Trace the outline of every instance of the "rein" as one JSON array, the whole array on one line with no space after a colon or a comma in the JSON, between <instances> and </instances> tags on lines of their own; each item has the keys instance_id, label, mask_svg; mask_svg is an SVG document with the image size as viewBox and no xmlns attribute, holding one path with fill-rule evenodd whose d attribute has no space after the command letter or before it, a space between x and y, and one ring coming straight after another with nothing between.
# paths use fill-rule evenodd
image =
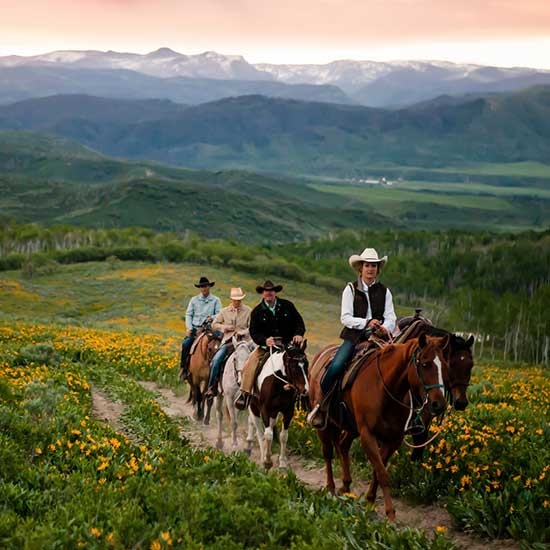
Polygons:
<instances>
[{"instance_id":1,"label":"rein","mask_svg":"<svg viewBox=\"0 0 550 550\"><path fill-rule=\"evenodd\" d=\"M428 401L426 392L431 389L440 388L444 388L444 384L436 384L426 385L423 380L419 370L416 354L418 347L414 349L414 350L407 364L407 370L410 367L411 363L414 364L418 378L422 385L425 395L424 400L420 408L415 409L413 405L412 393L409 388L410 404L405 403L394 396L386 385L380 366L380 354L377 355L376 361L377 369L385 391L392 400L410 411L410 413L405 425L405 429L406 429L411 419L414 410L419 417Z\"/></svg>"},{"instance_id":2,"label":"rein","mask_svg":"<svg viewBox=\"0 0 550 550\"><path fill-rule=\"evenodd\" d=\"M288 380L277 374L277 371L274 370L272 374L274 377L284 383L285 385L284 389L288 391L292 389L298 394L298 388L292 383ZM276 346L271 346L269 347L270 359L271 361L273 354L273 347L276 349L281 349ZM303 366L300 366L304 380L307 380L307 376L305 373ZM284 360L283 363L284 366Z\"/></svg>"}]
</instances>

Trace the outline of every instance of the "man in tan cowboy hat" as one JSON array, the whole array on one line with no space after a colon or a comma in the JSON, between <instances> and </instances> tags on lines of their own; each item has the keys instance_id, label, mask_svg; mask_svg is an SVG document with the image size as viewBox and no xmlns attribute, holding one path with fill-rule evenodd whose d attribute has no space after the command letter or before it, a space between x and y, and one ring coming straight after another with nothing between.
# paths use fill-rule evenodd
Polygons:
<instances>
[{"instance_id":1,"label":"man in tan cowboy hat","mask_svg":"<svg viewBox=\"0 0 550 550\"><path fill-rule=\"evenodd\" d=\"M343 342L329 366L321 382L322 395L326 395L343 373L347 364L351 359L357 344L367 339L373 331L382 331L391 334L395 326L396 316L394 311L392 295L389 289L377 280L381 270L387 261L387 256L379 258L377 251L372 248L367 248L359 255L352 255L349 259L349 264L358 274L358 279L347 284L342 294L341 309L341 322L344 326L340 336ZM326 423L326 405L321 398L308 416L308 420L315 428L323 428Z\"/></svg>"},{"instance_id":2,"label":"man in tan cowboy hat","mask_svg":"<svg viewBox=\"0 0 550 550\"><path fill-rule=\"evenodd\" d=\"M221 311L221 302L219 298L211 294L210 290L215 284L215 282L210 282L204 275L195 286L200 289L200 294L191 298L186 311L186 324L187 332L182 344L180 367L180 378L186 381L189 377L188 363L189 353L197 331L205 321L211 319Z\"/></svg>"},{"instance_id":3,"label":"man in tan cowboy hat","mask_svg":"<svg viewBox=\"0 0 550 550\"><path fill-rule=\"evenodd\" d=\"M235 404L240 409L245 409L248 405L253 388L258 368L268 349L278 343L286 345L292 342L299 345L302 341L305 330L305 326L301 316L291 301L277 297L277 293L283 289L282 285L274 285L269 279L261 286L256 287L257 293L262 294L263 300L252 310L250 322L250 335L258 347L250 356L243 369L241 387L241 392Z\"/></svg>"},{"instance_id":4,"label":"man in tan cowboy hat","mask_svg":"<svg viewBox=\"0 0 550 550\"><path fill-rule=\"evenodd\" d=\"M217 395L218 391L218 383L222 365L232 349L231 337L235 334L240 334L244 336L249 336L249 331L251 308L241 302L246 295L241 288L233 287L230 292L231 305L224 308L220 311L214 320L212 325L213 329L223 333L222 343L213 358L211 364L211 368L208 389L204 397L213 397Z\"/></svg>"}]
</instances>

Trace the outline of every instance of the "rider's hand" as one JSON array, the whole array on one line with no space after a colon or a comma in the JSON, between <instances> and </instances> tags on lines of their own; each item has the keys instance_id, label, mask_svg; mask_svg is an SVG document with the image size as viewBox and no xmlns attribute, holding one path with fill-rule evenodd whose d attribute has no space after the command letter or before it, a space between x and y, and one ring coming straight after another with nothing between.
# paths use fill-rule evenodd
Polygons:
<instances>
[{"instance_id":1,"label":"rider's hand","mask_svg":"<svg viewBox=\"0 0 550 550\"><path fill-rule=\"evenodd\" d=\"M268 337L266 340L266 345L269 347L271 347L275 345L275 341L273 337Z\"/></svg>"},{"instance_id":2,"label":"rider's hand","mask_svg":"<svg viewBox=\"0 0 550 550\"><path fill-rule=\"evenodd\" d=\"M292 342L297 345L299 345L301 344L303 340L303 336L301 335L296 335L292 338Z\"/></svg>"},{"instance_id":3,"label":"rider's hand","mask_svg":"<svg viewBox=\"0 0 550 550\"><path fill-rule=\"evenodd\" d=\"M187 330L186 332L186 336L191 336L192 332L192 330Z\"/></svg>"},{"instance_id":4,"label":"rider's hand","mask_svg":"<svg viewBox=\"0 0 550 550\"><path fill-rule=\"evenodd\" d=\"M223 327L223 331L224 333L228 333L233 331L233 326L231 325L224 325Z\"/></svg>"},{"instance_id":5,"label":"rider's hand","mask_svg":"<svg viewBox=\"0 0 550 550\"><path fill-rule=\"evenodd\" d=\"M378 319L372 319L367 323L367 327L370 327L374 329L375 329L382 325Z\"/></svg>"}]
</instances>

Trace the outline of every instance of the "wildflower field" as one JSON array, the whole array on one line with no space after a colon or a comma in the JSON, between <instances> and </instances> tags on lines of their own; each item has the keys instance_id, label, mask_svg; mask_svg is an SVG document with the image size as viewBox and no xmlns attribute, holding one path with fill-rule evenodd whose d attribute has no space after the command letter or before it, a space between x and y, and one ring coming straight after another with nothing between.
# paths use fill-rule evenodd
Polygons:
<instances>
[{"instance_id":1,"label":"wildflower field","mask_svg":"<svg viewBox=\"0 0 550 550\"><path fill-rule=\"evenodd\" d=\"M0 548L97 547L180 548L284 548L451 548L452 544L443 533L425 533L412 529L399 529L375 518L363 500L352 496L336 498L306 489L291 472L265 473L244 456L194 449L185 438L185 420L174 421L164 414L153 396L137 382L151 380L185 394L177 380L178 349L184 325L178 330L178 285L188 288L199 271L158 267L154 279L139 266L119 268L89 265L67 267L67 271L27 281L14 272L0 279ZM444 503L459 528L492 538L513 538L525 547L545 549L550 542L550 383L547 370L534 366L476 364L468 394L471 403L465 412L453 412L444 420L442 434L426 449L422 463L410 463L410 450L403 446L393 458L390 467L394 494L418 503ZM322 293L304 286L299 289L312 300L299 303L306 319L312 318L313 349L336 338L326 316L337 311L334 303L317 305ZM305 423L305 414L299 411L288 441L292 452L305 458L321 459L318 437ZM91 386L123 405L120 430L92 418ZM368 477L370 468L357 445L353 448L354 476ZM228 286L239 280L237 272L217 273Z\"/></svg>"}]
</instances>

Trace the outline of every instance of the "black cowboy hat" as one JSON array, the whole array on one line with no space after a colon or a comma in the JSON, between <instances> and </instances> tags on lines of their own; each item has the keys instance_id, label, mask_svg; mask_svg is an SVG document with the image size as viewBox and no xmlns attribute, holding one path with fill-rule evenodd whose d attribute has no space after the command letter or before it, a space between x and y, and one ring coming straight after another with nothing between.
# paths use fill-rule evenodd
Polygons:
<instances>
[{"instance_id":1,"label":"black cowboy hat","mask_svg":"<svg viewBox=\"0 0 550 550\"><path fill-rule=\"evenodd\" d=\"M266 280L263 285L264 286L257 286L256 288L256 292L261 294L262 293L266 290L272 290L276 292L280 292L283 288L283 286L281 285L274 285L272 281L268 280Z\"/></svg>"},{"instance_id":2,"label":"black cowboy hat","mask_svg":"<svg viewBox=\"0 0 550 550\"><path fill-rule=\"evenodd\" d=\"M213 287L215 284L215 282L210 282L205 276L201 277L198 284L194 284L195 287L199 288L209 286L209 287Z\"/></svg>"}]
</instances>

